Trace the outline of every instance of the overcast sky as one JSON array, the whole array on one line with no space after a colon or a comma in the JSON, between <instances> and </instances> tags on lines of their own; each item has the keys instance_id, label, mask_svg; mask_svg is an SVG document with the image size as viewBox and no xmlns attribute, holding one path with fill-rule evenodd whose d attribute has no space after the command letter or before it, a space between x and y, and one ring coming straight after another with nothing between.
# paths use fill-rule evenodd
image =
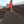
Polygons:
<instances>
[{"instance_id":1,"label":"overcast sky","mask_svg":"<svg viewBox=\"0 0 24 24\"><path fill-rule=\"evenodd\" d=\"M6 6L7 2L9 5L10 0L0 0L0 6ZM14 5L20 2L24 1L24 0L12 0L12 4Z\"/></svg>"}]
</instances>

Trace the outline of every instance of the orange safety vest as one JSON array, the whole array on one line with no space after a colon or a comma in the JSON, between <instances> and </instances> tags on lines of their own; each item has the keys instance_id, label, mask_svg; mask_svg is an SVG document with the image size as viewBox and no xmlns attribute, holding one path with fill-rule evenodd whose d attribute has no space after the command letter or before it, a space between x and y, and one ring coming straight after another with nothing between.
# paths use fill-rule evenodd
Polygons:
<instances>
[{"instance_id":1,"label":"orange safety vest","mask_svg":"<svg viewBox=\"0 0 24 24\"><path fill-rule=\"evenodd\" d=\"M12 3L10 1L9 8L13 7L12 6Z\"/></svg>"}]
</instances>

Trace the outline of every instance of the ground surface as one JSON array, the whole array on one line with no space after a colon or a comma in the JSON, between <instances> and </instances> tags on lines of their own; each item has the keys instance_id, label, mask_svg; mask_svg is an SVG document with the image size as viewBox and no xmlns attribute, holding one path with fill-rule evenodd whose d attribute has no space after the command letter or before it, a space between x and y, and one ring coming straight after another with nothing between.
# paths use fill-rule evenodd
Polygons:
<instances>
[{"instance_id":1,"label":"ground surface","mask_svg":"<svg viewBox=\"0 0 24 24\"><path fill-rule=\"evenodd\" d=\"M6 11L6 12L3 18L2 24L24 24L23 21L23 19L16 14L17 13L13 11L13 13L10 13L10 11Z\"/></svg>"}]
</instances>

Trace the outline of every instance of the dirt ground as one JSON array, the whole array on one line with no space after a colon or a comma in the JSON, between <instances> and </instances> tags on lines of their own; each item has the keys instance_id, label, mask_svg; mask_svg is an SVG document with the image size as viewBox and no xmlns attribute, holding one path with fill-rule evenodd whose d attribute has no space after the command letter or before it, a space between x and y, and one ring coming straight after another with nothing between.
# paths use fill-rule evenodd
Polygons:
<instances>
[{"instance_id":1,"label":"dirt ground","mask_svg":"<svg viewBox=\"0 0 24 24\"><path fill-rule=\"evenodd\" d=\"M6 11L6 12L3 18L2 24L24 24L24 22L22 18L23 17L18 16L14 10L12 14L10 11Z\"/></svg>"}]
</instances>

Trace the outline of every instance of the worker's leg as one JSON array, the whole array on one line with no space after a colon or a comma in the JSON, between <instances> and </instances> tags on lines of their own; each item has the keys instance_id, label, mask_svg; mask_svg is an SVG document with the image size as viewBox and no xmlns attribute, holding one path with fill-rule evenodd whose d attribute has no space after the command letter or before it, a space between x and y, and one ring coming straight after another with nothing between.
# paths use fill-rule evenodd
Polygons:
<instances>
[{"instance_id":1,"label":"worker's leg","mask_svg":"<svg viewBox=\"0 0 24 24\"><path fill-rule=\"evenodd\" d=\"M11 12L13 12L12 7L11 8Z\"/></svg>"}]
</instances>

